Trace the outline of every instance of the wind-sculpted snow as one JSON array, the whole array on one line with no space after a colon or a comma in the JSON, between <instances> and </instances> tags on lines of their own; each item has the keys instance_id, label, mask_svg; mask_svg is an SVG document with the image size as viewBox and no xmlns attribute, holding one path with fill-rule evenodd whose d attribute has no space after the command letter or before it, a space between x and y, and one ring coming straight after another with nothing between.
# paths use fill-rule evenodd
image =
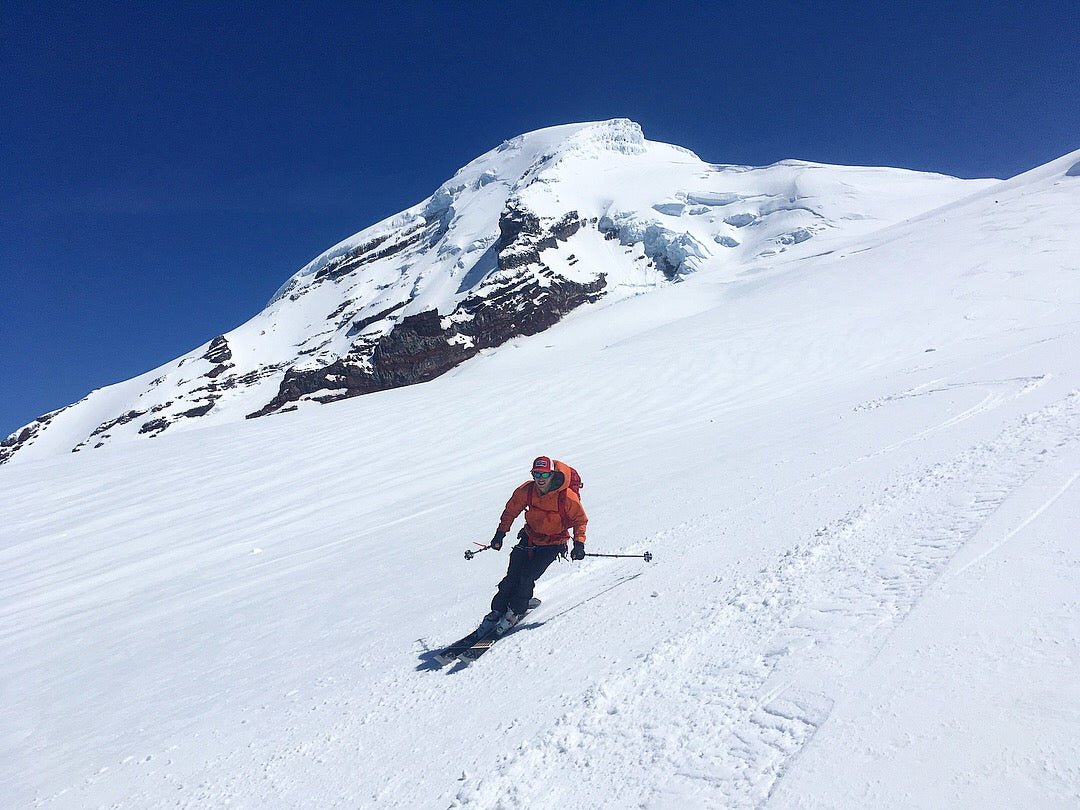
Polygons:
<instances>
[{"instance_id":1,"label":"wind-sculpted snow","mask_svg":"<svg viewBox=\"0 0 1080 810\"><path fill-rule=\"evenodd\" d=\"M429 382L276 417L216 426L0 468L0 695L0 793L7 808L178 807L506 808L1073 807L1080 788L1080 639L1080 367L1080 243L1074 237L1080 186L1065 174L1075 155L905 222L841 239L824 230L784 253L800 259L746 265L735 275L702 269L644 295L606 298L530 337L516 337ZM541 607L472 666L437 667L433 652L477 625L506 566L505 553L462 554L490 537L507 498L540 452L568 460L583 474L591 553L652 554L652 560L597 558L555 564L538 584ZM599 210L576 205L569 220L516 201L506 229L521 256L553 237L568 273L586 249L638 252L590 226ZM447 316L405 313L394 356L420 358ZM208 371L241 362L251 347L241 329L212 342L184 365ZM106 423L159 374L83 401ZM705 170L728 177L709 203L745 208L753 194L727 184L758 170ZM665 191L638 208L621 198L612 208L645 216L681 198ZM791 188L791 172L828 170L785 163L770 195ZM315 281L301 279L312 300L350 279ZM527 297L560 294L553 277L527 288ZM75 408L48 415L61 428ZM799 206L761 218L803 216Z\"/></svg>"},{"instance_id":2,"label":"wind-sculpted snow","mask_svg":"<svg viewBox=\"0 0 1080 810\"><path fill-rule=\"evenodd\" d=\"M509 340L542 331L589 304L659 290L699 272L724 280L784 265L965 196L989 183L898 170L829 166L793 160L761 168L707 164L685 148L647 141L637 123L619 120L554 127L514 137L467 164L425 200L354 235L317 257L287 281L259 316L183 356L138 378L97 391L65 410L63 419L40 419L0 444L0 461L31 459L316 406L395 387L428 381ZM215 362L221 345L229 346L229 362Z\"/></svg>"}]
</instances>

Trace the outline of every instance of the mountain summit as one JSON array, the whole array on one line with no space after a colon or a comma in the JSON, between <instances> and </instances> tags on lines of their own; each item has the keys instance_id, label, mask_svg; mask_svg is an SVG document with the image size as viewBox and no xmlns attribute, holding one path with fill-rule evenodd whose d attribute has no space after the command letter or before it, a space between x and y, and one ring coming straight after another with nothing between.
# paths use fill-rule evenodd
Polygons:
<instances>
[{"instance_id":1,"label":"mountain summit","mask_svg":"<svg viewBox=\"0 0 1080 810\"><path fill-rule=\"evenodd\" d=\"M833 166L789 160L761 168L706 163L685 148L646 140L636 122L619 119L547 128L513 138L467 164L423 202L366 229L326 251L291 277L258 316L187 354L137 378L96 390L75 404L40 417L0 443L0 463L80 450L181 429L268 415L433 379L477 354L516 337L539 333L586 304L648 292L702 271L732 278L838 249L852 239L961 198L992 183L896 169Z\"/></svg>"}]
</instances>

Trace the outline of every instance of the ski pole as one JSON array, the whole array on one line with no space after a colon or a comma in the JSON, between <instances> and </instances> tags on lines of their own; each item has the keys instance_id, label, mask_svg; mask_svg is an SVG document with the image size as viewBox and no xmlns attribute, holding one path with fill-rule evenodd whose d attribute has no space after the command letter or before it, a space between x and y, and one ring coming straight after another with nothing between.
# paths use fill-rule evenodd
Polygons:
<instances>
[{"instance_id":1,"label":"ski pole","mask_svg":"<svg viewBox=\"0 0 1080 810\"><path fill-rule=\"evenodd\" d=\"M650 562L654 556L648 551L641 554L604 554L586 553L585 557L627 558L641 558L646 562Z\"/></svg>"},{"instance_id":2,"label":"ski pole","mask_svg":"<svg viewBox=\"0 0 1080 810\"><path fill-rule=\"evenodd\" d=\"M479 546L479 550L466 550L464 554L466 560L471 560L475 556L481 552L490 548L490 545L486 545L478 543L474 543L474 545Z\"/></svg>"}]
</instances>

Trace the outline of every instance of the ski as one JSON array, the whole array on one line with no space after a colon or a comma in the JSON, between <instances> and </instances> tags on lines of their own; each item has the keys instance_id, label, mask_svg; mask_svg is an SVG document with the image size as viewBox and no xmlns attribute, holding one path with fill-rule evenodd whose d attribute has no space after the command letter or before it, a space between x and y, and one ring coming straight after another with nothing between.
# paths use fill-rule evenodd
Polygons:
<instances>
[{"instance_id":1,"label":"ski","mask_svg":"<svg viewBox=\"0 0 1080 810\"><path fill-rule=\"evenodd\" d=\"M471 647L480 637L476 630L454 642L435 654L434 659L443 665L453 662L463 652Z\"/></svg>"},{"instance_id":2,"label":"ski","mask_svg":"<svg viewBox=\"0 0 1080 810\"><path fill-rule=\"evenodd\" d=\"M501 635L490 633L476 640L466 649L458 654L457 660L468 665L474 661L486 652L500 639L513 632L516 628L534 609L540 605L541 601L534 597L530 601L527 609L515 627L511 627Z\"/></svg>"},{"instance_id":3,"label":"ski","mask_svg":"<svg viewBox=\"0 0 1080 810\"><path fill-rule=\"evenodd\" d=\"M456 660L460 660L467 663L472 661L484 652L500 637L491 632L482 636L474 631L441 650L434 656L435 660L444 665ZM541 600L534 597L530 601L522 620L533 610L541 604ZM506 632L512 632L513 628Z\"/></svg>"}]
</instances>

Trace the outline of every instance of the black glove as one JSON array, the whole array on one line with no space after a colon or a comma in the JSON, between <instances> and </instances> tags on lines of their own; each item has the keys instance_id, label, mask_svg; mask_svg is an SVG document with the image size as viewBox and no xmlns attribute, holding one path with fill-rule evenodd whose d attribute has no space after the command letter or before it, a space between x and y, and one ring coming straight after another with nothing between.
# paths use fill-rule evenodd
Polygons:
<instances>
[{"instance_id":1,"label":"black glove","mask_svg":"<svg viewBox=\"0 0 1080 810\"><path fill-rule=\"evenodd\" d=\"M570 553L570 558L575 561L584 559L585 555L585 548L583 543L575 540L573 543L573 547Z\"/></svg>"},{"instance_id":2,"label":"black glove","mask_svg":"<svg viewBox=\"0 0 1080 810\"><path fill-rule=\"evenodd\" d=\"M503 541L506 535L506 532L499 530L494 535L489 545L493 550L500 551L503 545Z\"/></svg>"}]
</instances>

